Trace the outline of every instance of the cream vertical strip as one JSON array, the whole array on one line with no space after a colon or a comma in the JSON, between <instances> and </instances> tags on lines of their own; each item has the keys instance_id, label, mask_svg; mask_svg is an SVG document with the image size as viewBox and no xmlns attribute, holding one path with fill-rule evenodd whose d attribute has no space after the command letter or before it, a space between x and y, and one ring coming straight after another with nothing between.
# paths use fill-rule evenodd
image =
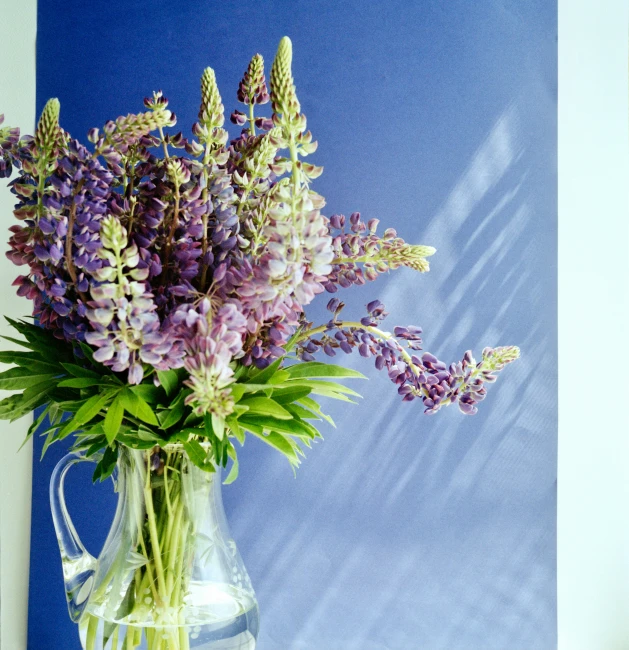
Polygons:
<instances>
[{"instance_id":1,"label":"cream vertical strip","mask_svg":"<svg viewBox=\"0 0 629 650\"><path fill-rule=\"evenodd\" d=\"M26 650L31 498L31 474L32 450L30 446L17 453L33 417L26 417L14 423L1 422L0 484L0 647L4 650ZM5 114L5 125L19 126L24 132L32 134L35 120L36 25L37 11L37 0L1 0L0 5L0 22L2 26L2 62L0 66L0 112ZM5 243L8 239L8 228L12 223L13 196L6 187L6 179L0 179L0 186L0 280L0 313L18 317L30 313L28 302L16 296L11 283L19 271L4 256ZM8 329L3 321L0 325L0 334L9 334ZM9 345L0 344L0 349L5 349Z\"/></svg>"},{"instance_id":2,"label":"cream vertical strip","mask_svg":"<svg viewBox=\"0 0 629 650\"><path fill-rule=\"evenodd\" d=\"M558 629L560 650L627 650L629 643L629 374L626 368L629 337L629 159L628 50L629 4L626 0L559 0L559 468L558 491Z\"/></svg>"}]
</instances>

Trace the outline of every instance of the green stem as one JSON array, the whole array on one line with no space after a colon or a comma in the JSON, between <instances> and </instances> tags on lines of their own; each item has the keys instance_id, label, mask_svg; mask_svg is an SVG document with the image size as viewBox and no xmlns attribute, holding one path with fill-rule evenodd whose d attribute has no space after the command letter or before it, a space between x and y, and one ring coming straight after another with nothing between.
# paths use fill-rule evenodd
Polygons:
<instances>
[{"instance_id":1,"label":"green stem","mask_svg":"<svg viewBox=\"0 0 629 650\"><path fill-rule=\"evenodd\" d=\"M144 489L144 493L146 509L146 513L152 550L157 582L157 590L159 594L159 602L158 606L163 606L167 601L166 597L164 572L160 550L160 542L157 529L150 479L151 478L150 463L150 450L147 453L147 466L146 481Z\"/></svg>"},{"instance_id":2,"label":"green stem","mask_svg":"<svg viewBox=\"0 0 629 650\"><path fill-rule=\"evenodd\" d=\"M254 136L256 135L254 119L254 104L251 98L250 97L249 110L249 131L250 135Z\"/></svg>"},{"instance_id":3,"label":"green stem","mask_svg":"<svg viewBox=\"0 0 629 650\"><path fill-rule=\"evenodd\" d=\"M88 614L88 623L86 637L86 650L94 650L95 646L97 632L99 619L94 616Z\"/></svg>"},{"instance_id":4,"label":"green stem","mask_svg":"<svg viewBox=\"0 0 629 650\"><path fill-rule=\"evenodd\" d=\"M158 128L164 152L164 156L166 160L169 160L169 154L167 145L165 141L165 138L162 126L158 127Z\"/></svg>"},{"instance_id":5,"label":"green stem","mask_svg":"<svg viewBox=\"0 0 629 650\"><path fill-rule=\"evenodd\" d=\"M383 331L375 327L370 326L366 326L359 322L349 321L339 321L334 324L339 329L343 327L362 329L384 340L396 339L392 334ZM400 345L399 352L402 357L417 377L421 374L421 369L416 366L408 352ZM298 337L297 342L310 338L314 334L322 333L331 329L327 324L312 329L306 330Z\"/></svg>"}]
</instances>

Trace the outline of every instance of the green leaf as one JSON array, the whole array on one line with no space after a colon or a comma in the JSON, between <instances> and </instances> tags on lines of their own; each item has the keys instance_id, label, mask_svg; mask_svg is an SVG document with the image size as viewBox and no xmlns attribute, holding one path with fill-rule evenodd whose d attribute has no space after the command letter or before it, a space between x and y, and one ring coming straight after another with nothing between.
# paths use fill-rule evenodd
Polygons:
<instances>
[{"instance_id":1,"label":"green leaf","mask_svg":"<svg viewBox=\"0 0 629 650\"><path fill-rule=\"evenodd\" d=\"M23 390L35 384L47 381L52 382L54 375L50 374L34 374L30 369L18 366L0 373L0 390Z\"/></svg>"},{"instance_id":2,"label":"green leaf","mask_svg":"<svg viewBox=\"0 0 629 650\"><path fill-rule=\"evenodd\" d=\"M70 379L64 380L58 383L58 387L67 388L78 388L76 389L91 387L97 385L101 382L101 377L94 378L86 377L76 377Z\"/></svg>"},{"instance_id":3,"label":"green leaf","mask_svg":"<svg viewBox=\"0 0 629 650\"><path fill-rule=\"evenodd\" d=\"M179 378L177 372L174 370L162 371L158 370L157 373L160 383L169 398L173 394L179 385Z\"/></svg>"},{"instance_id":4,"label":"green leaf","mask_svg":"<svg viewBox=\"0 0 629 650\"><path fill-rule=\"evenodd\" d=\"M103 423L104 431L109 445L111 445L119 432L120 426L121 426L124 414L124 407L122 398L120 394L118 394L109 407Z\"/></svg>"},{"instance_id":5,"label":"green leaf","mask_svg":"<svg viewBox=\"0 0 629 650\"><path fill-rule=\"evenodd\" d=\"M233 415L227 417L226 424L234 435L241 445L243 445L245 441L245 433L238 423L238 418Z\"/></svg>"},{"instance_id":6,"label":"green leaf","mask_svg":"<svg viewBox=\"0 0 629 650\"><path fill-rule=\"evenodd\" d=\"M185 389L180 391L170 407L161 411L157 415L161 429L165 430L178 423L185 413L185 398L191 393L191 389Z\"/></svg>"},{"instance_id":7,"label":"green leaf","mask_svg":"<svg viewBox=\"0 0 629 650\"><path fill-rule=\"evenodd\" d=\"M96 365L103 366L100 364L94 360L92 347L85 343L80 341L79 344L81 350L87 359L91 362Z\"/></svg>"},{"instance_id":8,"label":"green leaf","mask_svg":"<svg viewBox=\"0 0 629 650\"><path fill-rule=\"evenodd\" d=\"M251 422L241 422L239 419L239 423L243 425L243 428L252 433L262 434L264 430L264 427L257 423L255 420Z\"/></svg>"},{"instance_id":9,"label":"green leaf","mask_svg":"<svg viewBox=\"0 0 629 650\"><path fill-rule=\"evenodd\" d=\"M155 414L147 402L133 389L125 389L122 394L124 408L133 416L151 425L157 426L159 423ZM138 388L137 386L133 388Z\"/></svg>"},{"instance_id":10,"label":"green leaf","mask_svg":"<svg viewBox=\"0 0 629 650\"><path fill-rule=\"evenodd\" d=\"M32 352L10 351L0 351L0 363L10 364L14 364L22 366L27 366L36 361L42 361L41 355Z\"/></svg>"},{"instance_id":11,"label":"green leaf","mask_svg":"<svg viewBox=\"0 0 629 650\"><path fill-rule=\"evenodd\" d=\"M92 478L93 482L95 482L100 479L100 482L102 482L111 475L116 465L118 454L118 448L116 444L113 448L109 446L106 447L102 457L97 465Z\"/></svg>"},{"instance_id":12,"label":"green leaf","mask_svg":"<svg viewBox=\"0 0 629 650\"><path fill-rule=\"evenodd\" d=\"M151 384L143 383L135 386L131 386L130 389L134 394L138 396L144 401L149 404L159 404L163 397L163 393L161 388Z\"/></svg>"},{"instance_id":13,"label":"green leaf","mask_svg":"<svg viewBox=\"0 0 629 650\"><path fill-rule=\"evenodd\" d=\"M318 402L313 399L309 397L303 397L298 400L298 403L309 409L321 418L325 420L329 423L336 428L334 420L328 415L323 412Z\"/></svg>"},{"instance_id":14,"label":"green leaf","mask_svg":"<svg viewBox=\"0 0 629 650\"><path fill-rule=\"evenodd\" d=\"M287 371L282 369L277 371L271 376L267 382L269 384L281 384L292 376Z\"/></svg>"},{"instance_id":15,"label":"green leaf","mask_svg":"<svg viewBox=\"0 0 629 650\"><path fill-rule=\"evenodd\" d=\"M219 440L223 440L225 429L225 422L224 418L220 417L213 413L211 414L212 428L214 433Z\"/></svg>"},{"instance_id":16,"label":"green leaf","mask_svg":"<svg viewBox=\"0 0 629 650\"><path fill-rule=\"evenodd\" d=\"M273 362L266 368L262 370L254 369L250 370L248 379L255 380L255 383L260 384L267 383L269 379L273 376L280 366L283 359L280 358Z\"/></svg>"},{"instance_id":17,"label":"green leaf","mask_svg":"<svg viewBox=\"0 0 629 650\"><path fill-rule=\"evenodd\" d=\"M39 356L32 353L10 352L0 352L0 363L13 364L27 368L33 374L62 374L58 365L43 361Z\"/></svg>"},{"instance_id":18,"label":"green leaf","mask_svg":"<svg viewBox=\"0 0 629 650\"><path fill-rule=\"evenodd\" d=\"M24 440L23 441L18 450L19 452L39 428L50 411L51 405L49 404L43 409L38 418L34 419L33 423L30 426Z\"/></svg>"},{"instance_id":19,"label":"green leaf","mask_svg":"<svg viewBox=\"0 0 629 650\"><path fill-rule=\"evenodd\" d=\"M314 419L319 420L321 419L319 415L297 404L291 404L293 403L285 405L286 409L296 418L302 420Z\"/></svg>"},{"instance_id":20,"label":"green leaf","mask_svg":"<svg viewBox=\"0 0 629 650\"><path fill-rule=\"evenodd\" d=\"M111 391L99 394L93 395L84 402L75 414L65 425L59 433L59 439L65 438L66 436L80 428L94 419L107 404L111 399L112 395Z\"/></svg>"},{"instance_id":21,"label":"green leaf","mask_svg":"<svg viewBox=\"0 0 629 650\"><path fill-rule=\"evenodd\" d=\"M239 471L239 466L236 449L232 445L228 445L227 452L229 456L233 461L232 466L228 475L222 483L226 485L233 483L236 479L238 475Z\"/></svg>"},{"instance_id":22,"label":"green leaf","mask_svg":"<svg viewBox=\"0 0 629 650\"><path fill-rule=\"evenodd\" d=\"M246 390L244 385L236 383L232 384L230 388L232 396L235 402L238 403L242 397Z\"/></svg>"},{"instance_id":23,"label":"green leaf","mask_svg":"<svg viewBox=\"0 0 629 650\"><path fill-rule=\"evenodd\" d=\"M75 364L69 363L61 363L60 365L71 375L81 378L92 378L99 379L103 376L94 371Z\"/></svg>"},{"instance_id":24,"label":"green leaf","mask_svg":"<svg viewBox=\"0 0 629 650\"><path fill-rule=\"evenodd\" d=\"M15 403L14 408L7 419L14 421L27 414L39 406L43 405L47 400L47 394L54 388L54 384L49 379L33 385L25 389L21 395L15 396L22 399Z\"/></svg>"},{"instance_id":25,"label":"green leaf","mask_svg":"<svg viewBox=\"0 0 629 650\"><path fill-rule=\"evenodd\" d=\"M26 341L2 335L0 338L5 340L16 344L22 347L35 351L39 352L42 347L29 341Z\"/></svg>"},{"instance_id":26,"label":"green leaf","mask_svg":"<svg viewBox=\"0 0 629 650\"><path fill-rule=\"evenodd\" d=\"M361 398L360 394L349 388L337 382L309 379L293 379L288 382L292 386L302 386L309 387L312 393L321 395L348 402L356 403L347 397L347 395Z\"/></svg>"},{"instance_id":27,"label":"green leaf","mask_svg":"<svg viewBox=\"0 0 629 650\"><path fill-rule=\"evenodd\" d=\"M40 350L49 355L52 349L54 356L65 356L66 349L70 349L66 343L65 350L63 344L48 331L40 326L22 320L16 321L10 318L4 317L7 321L14 329L20 333L29 341L36 344Z\"/></svg>"},{"instance_id":28,"label":"green leaf","mask_svg":"<svg viewBox=\"0 0 629 650\"><path fill-rule=\"evenodd\" d=\"M296 467L300 464L300 460L292 444L284 436L277 432L272 432L267 435L257 433L252 431L252 433L267 444L284 454L288 459L292 466Z\"/></svg>"},{"instance_id":29,"label":"green leaf","mask_svg":"<svg viewBox=\"0 0 629 650\"><path fill-rule=\"evenodd\" d=\"M256 396L244 399L239 402L239 405L248 407L249 409L247 415L252 415L256 414L267 415L280 419L291 419L291 414L279 404L272 399L265 397L254 397Z\"/></svg>"},{"instance_id":30,"label":"green leaf","mask_svg":"<svg viewBox=\"0 0 629 650\"><path fill-rule=\"evenodd\" d=\"M283 370L288 373L291 378L311 378L328 377L351 378L359 378L366 379L365 375L355 370L338 365L319 362L302 362L287 367Z\"/></svg>"},{"instance_id":31,"label":"green leaf","mask_svg":"<svg viewBox=\"0 0 629 650\"><path fill-rule=\"evenodd\" d=\"M159 435L153 431L143 426L140 426L135 433L140 440L147 441L152 441L154 445L163 443L163 439Z\"/></svg>"},{"instance_id":32,"label":"green leaf","mask_svg":"<svg viewBox=\"0 0 629 650\"><path fill-rule=\"evenodd\" d=\"M256 416L250 419L248 414L238 420L246 429L251 430L251 425L262 427L269 430L273 430L302 437L312 437L311 430L306 423L296 419L284 420L277 419L269 416Z\"/></svg>"},{"instance_id":33,"label":"green leaf","mask_svg":"<svg viewBox=\"0 0 629 650\"><path fill-rule=\"evenodd\" d=\"M274 401L282 405L294 402L310 394L310 388L301 386L287 388L275 389L272 396Z\"/></svg>"},{"instance_id":34,"label":"green leaf","mask_svg":"<svg viewBox=\"0 0 629 650\"><path fill-rule=\"evenodd\" d=\"M175 404L170 408L159 412L157 416L162 430L166 430L179 422L183 416L185 410L185 406L183 402L178 403L180 404Z\"/></svg>"},{"instance_id":35,"label":"green leaf","mask_svg":"<svg viewBox=\"0 0 629 650\"><path fill-rule=\"evenodd\" d=\"M188 456L194 465L207 472L215 472L215 467L208 457L209 455L207 450L196 440L192 440L183 443L184 448Z\"/></svg>"},{"instance_id":36,"label":"green leaf","mask_svg":"<svg viewBox=\"0 0 629 650\"><path fill-rule=\"evenodd\" d=\"M176 431L170 435L169 440L173 442L187 442L190 435L199 436L203 435L204 431L197 428L187 427Z\"/></svg>"}]
</instances>

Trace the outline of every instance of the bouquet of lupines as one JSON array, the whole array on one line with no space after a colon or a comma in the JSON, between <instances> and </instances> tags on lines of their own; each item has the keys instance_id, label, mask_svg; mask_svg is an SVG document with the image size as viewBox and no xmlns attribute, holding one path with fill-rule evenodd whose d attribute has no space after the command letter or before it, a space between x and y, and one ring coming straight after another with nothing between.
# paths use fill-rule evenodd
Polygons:
<instances>
[{"instance_id":1,"label":"bouquet of lupines","mask_svg":"<svg viewBox=\"0 0 629 650\"><path fill-rule=\"evenodd\" d=\"M122 447L145 451L147 471L162 469L168 445L182 445L193 464L210 473L232 461L227 483L237 477L237 446L250 433L285 455L294 467L320 431L311 422L330 418L320 408L318 397L352 401L357 394L337 380L363 376L324 359L357 352L388 374L403 402L417 401L428 415L454 403L465 414L473 414L497 372L519 356L517 347L484 348L479 362L467 351L462 360L448 365L422 349L421 328L412 326L384 330L385 305L374 299L357 319L345 319L337 292L403 266L425 273L434 247L405 243L391 227L378 235L378 219L364 221L360 214L323 216L324 199L310 187L323 169L307 161L317 148L300 107L291 72L291 41L282 39L267 84L262 56L254 55L236 93L245 110L232 112L231 122L245 128L231 141L224 127L224 108L211 67L201 77L201 107L190 138L171 130L177 121L161 91L144 100L146 111L124 116L88 132L89 147L70 137L59 124L60 103L52 98L45 106L33 137L20 135L17 129L0 127L0 176L18 172L10 186L17 199L8 257L26 270L14 281L18 294L32 300L34 322L9 320L25 340L9 339L27 351L0 352L0 361L16 365L0 375L0 388L19 391L0 402L0 417L14 420L38 407L44 407L28 434L43 429L45 447L74 433L74 448L98 459L94 480L110 476ZM329 321L319 324L310 323L304 309L317 295L329 293ZM255 110L271 102L271 116L258 115Z\"/></svg>"}]
</instances>

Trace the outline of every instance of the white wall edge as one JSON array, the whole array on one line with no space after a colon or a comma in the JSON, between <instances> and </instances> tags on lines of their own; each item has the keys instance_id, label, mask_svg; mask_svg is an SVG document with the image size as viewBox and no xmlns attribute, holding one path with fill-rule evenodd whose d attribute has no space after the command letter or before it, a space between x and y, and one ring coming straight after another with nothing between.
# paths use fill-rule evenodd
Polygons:
<instances>
[{"instance_id":1,"label":"white wall edge","mask_svg":"<svg viewBox=\"0 0 629 650\"><path fill-rule=\"evenodd\" d=\"M2 422L2 453L0 459L0 646L3 650L27 650L27 624L32 468L32 446L25 447L18 453L32 417L28 416L14 423ZM5 114L5 125L18 126L26 133L33 133L35 118L35 88L37 0L9 0L1 3L0 14L2 21L2 64L0 68L0 112ZM3 314L19 317L30 313L30 306L25 299L17 297L11 283L20 271L1 254L0 259L0 291ZM0 179L0 228L3 251L9 236L7 229L13 222L13 195L8 192L5 179ZM3 321L0 325L0 334L9 335L9 329ZM0 344L1 349L6 349L9 344Z\"/></svg>"},{"instance_id":2,"label":"white wall edge","mask_svg":"<svg viewBox=\"0 0 629 650\"><path fill-rule=\"evenodd\" d=\"M624 368L628 333L629 169L628 39L629 5L625 0L559 0L559 441L558 494L558 629L560 650L626 650L629 646L629 547L629 375Z\"/></svg>"}]
</instances>

